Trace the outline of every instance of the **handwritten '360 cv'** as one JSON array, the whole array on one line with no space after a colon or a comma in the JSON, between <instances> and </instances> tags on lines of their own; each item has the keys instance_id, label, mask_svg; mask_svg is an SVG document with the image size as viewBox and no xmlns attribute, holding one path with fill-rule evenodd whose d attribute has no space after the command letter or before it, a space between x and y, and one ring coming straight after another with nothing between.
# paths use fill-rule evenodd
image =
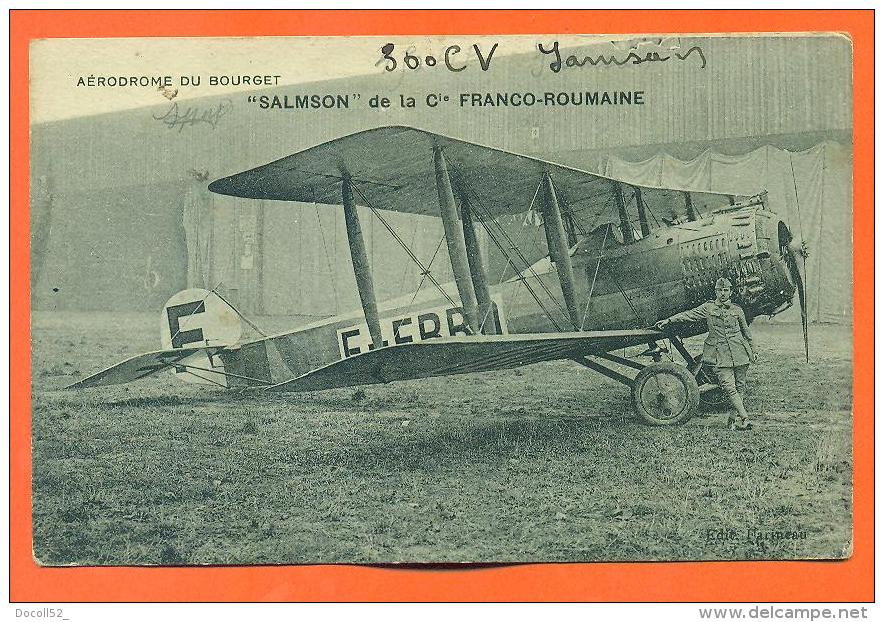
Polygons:
<instances>
[{"instance_id":1,"label":"handwritten '360 cv'","mask_svg":"<svg viewBox=\"0 0 884 622\"><path fill-rule=\"evenodd\" d=\"M667 52L656 51L638 52L636 48L609 54L585 55L578 53L571 53L563 58L558 41L554 41L547 49L542 42L537 44L537 48L541 55L547 57L552 56L554 60L547 65L552 72L558 73L564 68L601 67L617 67L627 65L664 62L672 60L685 61L693 57L699 64L699 69L704 69L707 64L706 56L700 46L694 46L683 52L678 49L671 49ZM447 47L439 60L434 55L419 55L414 52L414 46L407 48L397 61L396 45L387 42L381 49L381 57L376 64L384 64L384 69L390 73L400 67L415 70L423 66L429 68L440 66L452 72L461 72L468 68L468 63L458 57L463 51L459 45L452 45ZM478 44L472 44L472 50L482 71L488 71L491 67L495 52L500 44L496 43L485 53Z\"/></svg>"}]
</instances>

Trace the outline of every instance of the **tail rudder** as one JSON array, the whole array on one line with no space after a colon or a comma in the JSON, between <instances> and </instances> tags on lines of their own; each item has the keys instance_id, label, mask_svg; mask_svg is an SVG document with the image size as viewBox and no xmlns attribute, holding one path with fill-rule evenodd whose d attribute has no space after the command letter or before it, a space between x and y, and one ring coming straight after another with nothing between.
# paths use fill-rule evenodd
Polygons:
<instances>
[{"instance_id":1,"label":"tail rudder","mask_svg":"<svg viewBox=\"0 0 884 622\"><path fill-rule=\"evenodd\" d=\"M176 377L188 382L228 386L221 357L211 355L209 348L217 346L231 346L238 342L242 334L242 325L237 311L215 292L203 289L195 288L181 291L171 297L162 308L160 330L163 350L174 350L186 348L203 347L177 363L173 369Z\"/></svg>"}]
</instances>

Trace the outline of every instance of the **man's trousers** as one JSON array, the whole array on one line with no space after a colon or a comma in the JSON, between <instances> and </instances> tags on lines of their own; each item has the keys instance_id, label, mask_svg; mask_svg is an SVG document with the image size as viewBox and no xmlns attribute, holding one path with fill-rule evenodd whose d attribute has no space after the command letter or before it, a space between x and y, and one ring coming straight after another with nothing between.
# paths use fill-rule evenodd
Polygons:
<instances>
[{"instance_id":1,"label":"man's trousers","mask_svg":"<svg viewBox=\"0 0 884 622\"><path fill-rule=\"evenodd\" d=\"M749 365L741 365L734 367L715 367L714 371L717 377L719 386L722 391L737 412L738 416L744 421L748 419L748 415L744 407L742 399L742 394L744 390L746 377Z\"/></svg>"}]
</instances>

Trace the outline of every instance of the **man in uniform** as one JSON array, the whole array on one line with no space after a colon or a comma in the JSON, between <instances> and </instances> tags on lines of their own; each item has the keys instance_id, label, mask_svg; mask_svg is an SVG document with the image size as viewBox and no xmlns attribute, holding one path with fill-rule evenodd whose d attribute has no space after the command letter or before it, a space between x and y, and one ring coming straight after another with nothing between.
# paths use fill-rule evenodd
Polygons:
<instances>
[{"instance_id":1,"label":"man in uniform","mask_svg":"<svg viewBox=\"0 0 884 622\"><path fill-rule=\"evenodd\" d=\"M656 323L655 327L662 331L671 323L707 321L708 334L705 342L702 361L712 367L717 377L719 386L726 396L736 412L736 416L729 414L728 427L733 430L744 430L752 427L742 400L748 366L757 360L753 347L752 337L743 310L730 300L732 288L731 282L725 278L719 278L716 283L716 298L697 307Z\"/></svg>"}]
</instances>

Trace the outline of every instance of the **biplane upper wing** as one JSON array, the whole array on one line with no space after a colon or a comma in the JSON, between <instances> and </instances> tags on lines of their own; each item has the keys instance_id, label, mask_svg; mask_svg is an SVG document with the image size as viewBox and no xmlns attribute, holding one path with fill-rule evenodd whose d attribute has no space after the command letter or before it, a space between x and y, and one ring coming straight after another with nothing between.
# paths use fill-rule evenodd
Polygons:
<instances>
[{"instance_id":1,"label":"biplane upper wing","mask_svg":"<svg viewBox=\"0 0 884 622\"><path fill-rule=\"evenodd\" d=\"M594 331L567 333L516 335L486 335L437 339L379 349L344 359L285 382L269 387L271 391L290 392L302 392L457 374L477 373L512 368L545 361L571 359L647 343L660 338L660 332L649 330L621 330L617 331Z\"/></svg>"},{"instance_id":2,"label":"biplane upper wing","mask_svg":"<svg viewBox=\"0 0 884 622\"><path fill-rule=\"evenodd\" d=\"M89 388L127 383L173 368L193 355L202 352L212 356L225 349L223 346L209 346L163 350L145 353L132 357L70 385L65 388L70 389Z\"/></svg>"},{"instance_id":3,"label":"biplane upper wing","mask_svg":"<svg viewBox=\"0 0 884 622\"><path fill-rule=\"evenodd\" d=\"M341 176L349 175L358 193L355 202L379 209L435 216L439 216L434 171L434 148L442 147L453 176L485 218L526 212L536 194L541 175L548 173L571 213L592 221L611 206L614 185L621 182L590 172L406 126L390 126L359 132L326 142L272 162L213 182L208 189L219 194L249 198L341 205ZM686 199L684 190L640 186L645 202L664 215L684 214ZM728 204L728 198L741 199L746 197L712 192L690 191L693 207L702 210Z\"/></svg>"}]
</instances>

